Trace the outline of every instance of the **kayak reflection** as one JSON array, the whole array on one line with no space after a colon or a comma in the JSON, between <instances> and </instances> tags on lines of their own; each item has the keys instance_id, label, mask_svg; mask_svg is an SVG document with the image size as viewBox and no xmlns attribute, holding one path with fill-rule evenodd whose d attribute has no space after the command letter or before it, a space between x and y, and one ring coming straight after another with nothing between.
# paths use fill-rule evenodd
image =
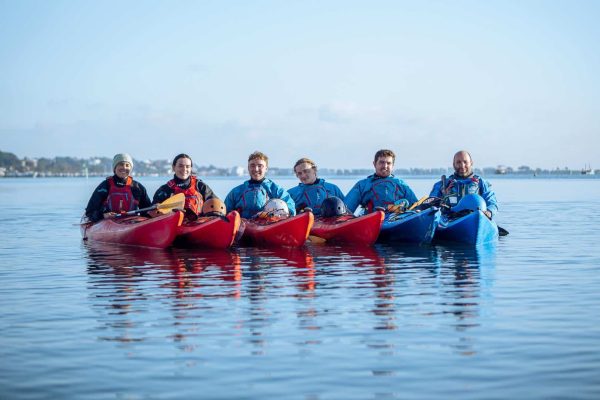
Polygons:
<instances>
[{"instance_id":1,"label":"kayak reflection","mask_svg":"<svg viewBox=\"0 0 600 400\"><path fill-rule=\"evenodd\" d=\"M200 251L116 246L99 243L90 243L84 246L87 254L90 300L94 310L98 312L97 321L104 327L100 330L105 333L99 340L126 342L147 340L153 334L144 328L148 323L155 324L157 320L147 321L148 317L156 318L156 313L167 312L166 316L159 316L162 322L172 320L172 328L167 336L178 343L197 330L200 323L198 319L199 313L218 307L211 302L198 303L200 299L238 299L241 293L241 265L237 254L223 250Z\"/></svg>"}]
</instances>

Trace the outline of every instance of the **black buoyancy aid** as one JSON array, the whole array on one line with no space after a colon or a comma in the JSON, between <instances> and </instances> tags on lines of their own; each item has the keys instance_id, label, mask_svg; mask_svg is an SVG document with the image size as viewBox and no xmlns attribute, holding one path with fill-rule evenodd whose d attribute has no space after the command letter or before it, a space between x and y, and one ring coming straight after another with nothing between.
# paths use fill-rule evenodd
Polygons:
<instances>
[{"instance_id":1,"label":"black buoyancy aid","mask_svg":"<svg viewBox=\"0 0 600 400\"><path fill-rule=\"evenodd\" d=\"M173 190L174 194L183 193L185 196L185 209L191 210L194 214L198 215L202 209L203 201L203 197L201 193L197 190L197 177L194 175L190 175L190 183L188 188L184 189L177 185L175 179L170 180L167 185Z\"/></svg>"},{"instance_id":2,"label":"black buoyancy aid","mask_svg":"<svg viewBox=\"0 0 600 400\"><path fill-rule=\"evenodd\" d=\"M115 182L114 177L108 177L107 179L109 187L108 195L104 203L104 208L108 211L120 213L134 210L138 208L139 201L134 198L132 191L132 187L133 179L128 176L124 184L125 185L119 185Z\"/></svg>"}]
</instances>

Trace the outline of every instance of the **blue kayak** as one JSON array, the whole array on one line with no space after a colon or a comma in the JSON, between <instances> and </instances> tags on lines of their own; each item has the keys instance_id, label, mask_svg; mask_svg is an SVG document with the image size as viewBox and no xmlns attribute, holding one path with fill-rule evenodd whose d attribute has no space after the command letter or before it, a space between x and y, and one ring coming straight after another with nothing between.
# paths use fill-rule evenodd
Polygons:
<instances>
[{"instance_id":1,"label":"blue kayak","mask_svg":"<svg viewBox=\"0 0 600 400\"><path fill-rule=\"evenodd\" d=\"M409 211L399 214L392 213L386 214L377 242L403 242L425 244L430 243L434 236L435 231L441 216L439 209L435 206L421 211Z\"/></svg>"},{"instance_id":2,"label":"blue kayak","mask_svg":"<svg viewBox=\"0 0 600 400\"><path fill-rule=\"evenodd\" d=\"M435 240L453 242L457 242L475 245L496 241L499 235L497 224L492 220L488 219L484 213L480 210L476 210L464 215L457 217L450 214L443 214L435 233Z\"/></svg>"}]
</instances>

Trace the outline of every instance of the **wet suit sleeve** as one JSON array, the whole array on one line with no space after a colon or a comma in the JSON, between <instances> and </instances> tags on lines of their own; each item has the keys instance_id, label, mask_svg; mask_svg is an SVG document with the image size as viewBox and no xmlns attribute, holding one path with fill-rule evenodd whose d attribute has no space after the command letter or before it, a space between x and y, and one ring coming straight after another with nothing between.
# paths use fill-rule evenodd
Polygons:
<instances>
[{"instance_id":1,"label":"wet suit sleeve","mask_svg":"<svg viewBox=\"0 0 600 400\"><path fill-rule=\"evenodd\" d=\"M171 188L167 185L165 184L160 187L157 190L154 195L152 202L152 204L157 204L162 202L172 196L173 192Z\"/></svg>"},{"instance_id":2,"label":"wet suit sleeve","mask_svg":"<svg viewBox=\"0 0 600 400\"><path fill-rule=\"evenodd\" d=\"M219 198L207 184L202 181L198 179L197 184L197 188L198 192L202 195L204 201L205 201L212 198L219 199Z\"/></svg>"},{"instance_id":3,"label":"wet suit sleeve","mask_svg":"<svg viewBox=\"0 0 600 400\"><path fill-rule=\"evenodd\" d=\"M492 189L490 183L480 178L481 184L481 195L484 199L486 203L488 210L492 213L492 217L496 216L498 211L498 207L496 198L495 193Z\"/></svg>"},{"instance_id":4,"label":"wet suit sleeve","mask_svg":"<svg viewBox=\"0 0 600 400\"><path fill-rule=\"evenodd\" d=\"M133 194L136 199L138 202L138 208L146 208L152 206L153 203L151 202L146 189L142 184L136 181L135 184L132 189L136 190Z\"/></svg>"},{"instance_id":5,"label":"wet suit sleeve","mask_svg":"<svg viewBox=\"0 0 600 400\"><path fill-rule=\"evenodd\" d=\"M441 180L437 182L436 182L433 187L429 195L429 197L432 197L443 198L442 187L442 182Z\"/></svg>"},{"instance_id":6,"label":"wet suit sleeve","mask_svg":"<svg viewBox=\"0 0 600 400\"><path fill-rule=\"evenodd\" d=\"M232 189L227 195L224 202L225 204L226 210L229 212L235 210L236 210L237 203L236 196L237 186L236 188Z\"/></svg>"},{"instance_id":7,"label":"wet suit sleeve","mask_svg":"<svg viewBox=\"0 0 600 400\"><path fill-rule=\"evenodd\" d=\"M303 192L302 187L298 185L288 190L289 195L291 196L295 204L296 210L297 213L306 207L306 204L302 202L302 198Z\"/></svg>"},{"instance_id":8,"label":"wet suit sleeve","mask_svg":"<svg viewBox=\"0 0 600 400\"><path fill-rule=\"evenodd\" d=\"M404 197L409 203L409 207L413 205L412 204L416 203L418 200L415 194L411 188L407 185L405 184L403 185L404 193Z\"/></svg>"},{"instance_id":9,"label":"wet suit sleeve","mask_svg":"<svg viewBox=\"0 0 600 400\"><path fill-rule=\"evenodd\" d=\"M86 207L85 214L92 222L96 222L103 219L104 206L104 202L108 196L108 183L105 179L104 181L100 183L94 191Z\"/></svg>"},{"instance_id":10,"label":"wet suit sleeve","mask_svg":"<svg viewBox=\"0 0 600 400\"><path fill-rule=\"evenodd\" d=\"M341 200L345 202L345 197L343 193L340 188L336 185L333 185L335 188L334 192L336 197L339 197Z\"/></svg>"},{"instance_id":11,"label":"wet suit sleeve","mask_svg":"<svg viewBox=\"0 0 600 400\"><path fill-rule=\"evenodd\" d=\"M346 195L344 200L346 205L350 212L354 213L358 207L361 203L362 197L361 180L354 185Z\"/></svg>"}]
</instances>

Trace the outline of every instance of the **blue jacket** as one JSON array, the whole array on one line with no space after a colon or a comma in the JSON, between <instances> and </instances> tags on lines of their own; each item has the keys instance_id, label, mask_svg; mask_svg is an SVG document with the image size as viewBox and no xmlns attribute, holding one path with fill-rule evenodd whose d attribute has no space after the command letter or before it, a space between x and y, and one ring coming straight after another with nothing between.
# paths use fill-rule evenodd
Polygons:
<instances>
[{"instance_id":1,"label":"blue jacket","mask_svg":"<svg viewBox=\"0 0 600 400\"><path fill-rule=\"evenodd\" d=\"M296 186L288 190L296 205L296 211L300 211L307 207L310 207L315 215L320 215L320 208L324 199L335 196L344 201L344 196L339 187L334 184L325 181L324 179L319 178L312 184L306 184L300 183Z\"/></svg>"},{"instance_id":2,"label":"blue jacket","mask_svg":"<svg viewBox=\"0 0 600 400\"><path fill-rule=\"evenodd\" d=\"M282 187L278 185L266 177L265 179L260 182L249 180L231 190L225 198L225 204L228 211L238 210L243 218L251 218L263 209L268 200L272 198L277 198L281 199L287 203L291 216L296 214L295 204L288 192Z\"/></svg>"},{"instance_id":3,"label":"blue jacket","mask_svg":"<svg viewBox=\"0 0 600 400\"><path fill-rule=\"evenodd\" d=\"M407 201L409 206L417 201L416 195L405 182L393 175L383 178L374 174L357 182L345 197L345 202L349 210L354 213L359 205L365 208L368 212L372 212L375 207L386 207L391 204L400 204Z\"/></svg>"},{"instance_id":4,"label":"blue jacket","mask_svg":"<svg viewBox=\"0 0 600 400\"><path fill-rule=\"evenodd\" d=\"M464 178L452 174L446 180L445 178L435 183L430 193L430 197L438 197L443 199L445 204L452 206L456 205L465 194L480 194L485 201L488 209L492 214L492 218L498 213L498 207L495 194L491 187L491 184L481 177L474 174L468 177Z\"/></svg>"}]
</instances>

